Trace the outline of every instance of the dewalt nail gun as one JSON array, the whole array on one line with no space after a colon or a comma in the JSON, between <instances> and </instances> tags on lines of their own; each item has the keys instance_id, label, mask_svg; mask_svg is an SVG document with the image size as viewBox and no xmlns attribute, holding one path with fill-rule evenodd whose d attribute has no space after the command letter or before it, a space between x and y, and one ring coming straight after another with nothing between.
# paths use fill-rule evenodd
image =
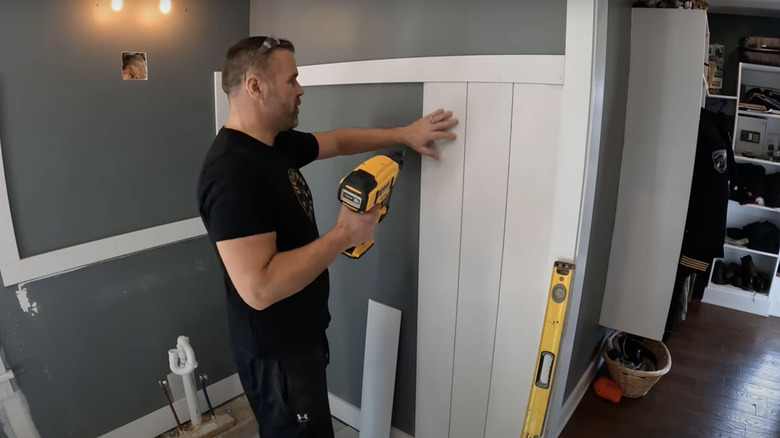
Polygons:
<instances>
[{"instance_id":1,"label":"dewalt nail gun","mask_svg":"<svg viewBox=\"0 0 780 438\"><path fill-rule=\"evenodd\" d=\"M340 181L338 192L338 198L342 204L354 211L363 213L370 210L377 205L381 205L378 223L382 221L388 212L391 195L398 175L403 164L404 152L400 151L392 158L387 155L377 155L363 162ZM374 245L373 239L360 245L347 249L342 253L351 258L359 258Z\"/></svg>"}]
</instances>

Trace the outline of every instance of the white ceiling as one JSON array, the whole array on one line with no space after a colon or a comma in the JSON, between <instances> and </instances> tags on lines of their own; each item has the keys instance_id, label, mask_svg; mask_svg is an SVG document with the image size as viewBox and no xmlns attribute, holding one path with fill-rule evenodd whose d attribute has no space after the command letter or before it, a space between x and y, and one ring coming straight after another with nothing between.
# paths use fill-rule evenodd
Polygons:
<instances>
[{"instance_id":1,"label":"white ceiling","mask_svg":"<svg viewBox=\"0 0 780 438\"><path fill-rule=\"evenodd\" d=\"M763 16L769 16L780 17L780 0L709 0L710 5L709 12L715 13L736 14Z\"/></svg>"}]
</instances>

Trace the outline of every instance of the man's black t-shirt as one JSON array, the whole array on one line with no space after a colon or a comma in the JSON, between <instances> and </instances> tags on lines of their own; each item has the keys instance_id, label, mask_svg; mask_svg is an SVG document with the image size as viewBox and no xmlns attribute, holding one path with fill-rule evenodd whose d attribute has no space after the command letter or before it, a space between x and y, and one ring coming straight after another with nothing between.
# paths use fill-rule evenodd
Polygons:
<instances>
[{"instance_id":1,"label":"man's black t-shirt","mask_svg":"<svg viewBox=\"0 0 780 438\"><path fill-rule=\"evenodd\" d=\"M319 237L310 190L299 169L317 158L319 147L315 137L311 134L294 131L281 132L276 138L273 146L269 146L240 131L222 128L216 137L205 159L198 184L199 210L211 241L215 242L270 232L276 232L277 251L282 252L305 246ZM329 277L327 269L301 291L261 311L257 311L245 303L238 294L223 266L227 297L228 319L233 346L251 351L263 357L271 357L323 339L330 320L327 304L329 292Z\"/></svg>"}]
</instances>

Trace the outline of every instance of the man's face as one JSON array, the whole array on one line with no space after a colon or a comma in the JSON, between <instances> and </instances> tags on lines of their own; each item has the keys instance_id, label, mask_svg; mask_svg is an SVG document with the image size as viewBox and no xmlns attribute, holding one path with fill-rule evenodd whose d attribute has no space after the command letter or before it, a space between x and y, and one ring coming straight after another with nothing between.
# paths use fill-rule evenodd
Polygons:
<instances>
[{"instance_id":1,"label":"man's face","mask_svg":"<svg viewBox=\"0 0 780 438\"><path fill-rule=\"evenodd\" d=\"M268 116L274 118L281 132L292 129L298 125L299 106L301 102L300 97L305 93L297 80L298 73L293 53L287 50L274 50L270 55L271 70L269 76L269 85L265 103Z\"/></svg>"}]
</instances>

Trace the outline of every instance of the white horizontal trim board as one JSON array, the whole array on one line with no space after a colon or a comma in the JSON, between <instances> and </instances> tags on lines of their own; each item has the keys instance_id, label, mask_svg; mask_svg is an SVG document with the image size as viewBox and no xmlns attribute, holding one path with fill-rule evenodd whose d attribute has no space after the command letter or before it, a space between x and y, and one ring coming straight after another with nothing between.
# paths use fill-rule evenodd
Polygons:
<instances>
[{"instance_id":1,"label":"white horizontal trim board","mask_svg":"<svg viewBox=\"0 0 780 438\"><path fill-rule=\"evenodd\" d=\"M387 59L326 64L299 67L299 82L304 86L391 83L452 82L534 83L539 84L563 84L564 72L564 55L475 55L473 56L449 56Z\"/></svg>"},{"instance_id":2,"label":"white horizontal trim board","mask_svg":"<svg viewBox=\"0 0 780 438\"><path fill-rule=\"evenodd\" d=\"M161 246L205 235L205 227L199 217L114 236L30 257L5 265L0 268L5 286L11 285L70 271L101 262Z\"/></svg>"}]
</instances>

